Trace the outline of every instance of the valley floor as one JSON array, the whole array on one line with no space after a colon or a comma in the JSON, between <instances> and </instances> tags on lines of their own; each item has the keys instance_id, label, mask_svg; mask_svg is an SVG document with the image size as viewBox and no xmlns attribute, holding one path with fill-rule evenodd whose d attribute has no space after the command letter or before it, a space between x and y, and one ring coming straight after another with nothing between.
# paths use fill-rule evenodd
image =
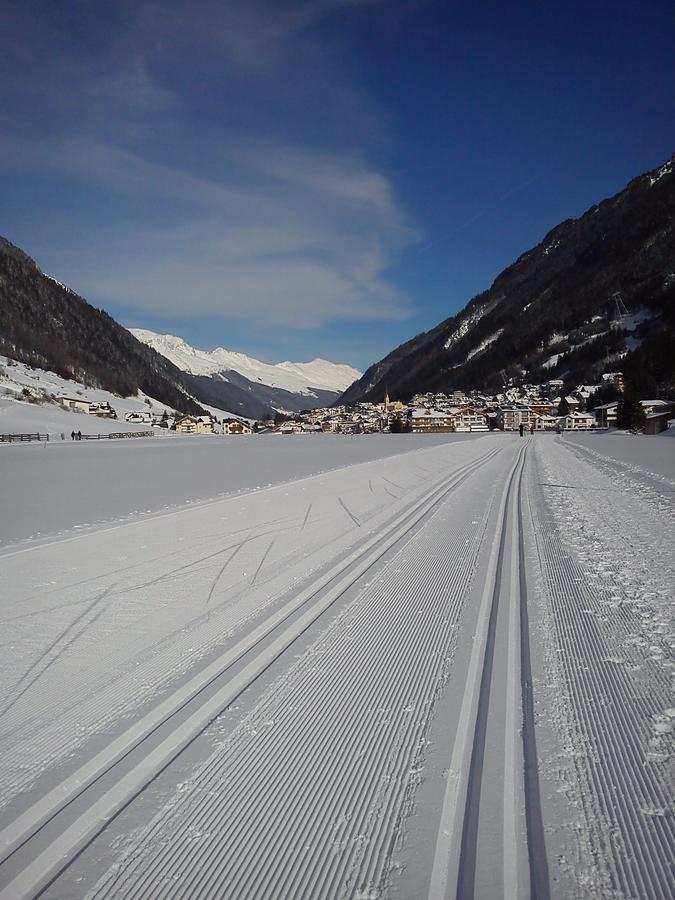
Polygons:
<instances>
[{"instance_id":1,"label":"valley floor","mask_svg":"<svg viewBox=\"0 0 675 900\"><path fill-rule=\"evenodd\" d=\"M667 898L675 894L672 800L674 522L675 470L622 461L620 453L555 436L487 435L468 439L413 443L389 458L353 459L351 464L266 487L127 522L6 549L0 555L2 654L0 658L0 898L391 898Z\"/></svg>"}]
</instances>

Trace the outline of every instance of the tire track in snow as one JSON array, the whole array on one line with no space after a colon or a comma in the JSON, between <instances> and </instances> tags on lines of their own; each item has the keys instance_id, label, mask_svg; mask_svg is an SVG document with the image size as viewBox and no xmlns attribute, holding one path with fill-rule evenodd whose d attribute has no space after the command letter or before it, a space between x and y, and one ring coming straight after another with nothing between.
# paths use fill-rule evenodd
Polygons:
<instances>
[{"instance_id":1,"label":"tire track in snow","mask_svg":"<svg viewBox=\"0 0 675 900\"><path fill-rule=\"evenodd\" d=\"M206 668L116 739L107 747L0 832L1 866L8 861L19 871L0 893L1 900L40 890L61 871L81 849L189 743L204 729L218 712L230 703L360 577L432 511L448 494L499 452L494 449L459 468L428 491L410 507L405 521L394 520L299 595L273 614L220 659ZM136 749L143 750L142 758L101 796L93 798L85 811L34 858L30 854L31 841L48 823L52 826L58 815ZM185 721L155 747L147 748L143 745L178 712L182 712ZM228 669L253 651L250 662L228 681ZM201 696L207 686L212 688L223 678L221 687L206 699ZM256 653L256 648L265 640L272 640ZM19 861L12 858L20 851Z\"/></svg>"}]
</instances>

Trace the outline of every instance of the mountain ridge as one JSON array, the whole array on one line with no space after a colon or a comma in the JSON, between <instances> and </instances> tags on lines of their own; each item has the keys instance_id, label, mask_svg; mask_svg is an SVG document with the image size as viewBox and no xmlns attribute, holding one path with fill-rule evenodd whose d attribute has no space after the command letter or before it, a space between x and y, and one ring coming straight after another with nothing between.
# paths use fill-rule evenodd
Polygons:
<instances>
[{"instance_id":1,"label":"mountain ridge","mask_svg":"<svg viewBox=\"0 0 675 900\"><path fill-rule=\"evenodd\" d=\"M580 218L561 221L534 247L522 254L495 279L490 288L472 298L461 311L404 343L367 369L362 378L343 393L337 403L351 404L363 400L380 400L387 392L405 399L420 391L462 389L498 390L508 383L535 382L555 378L574 383L593 382L603 367L621 364L638 376L639 364L646 368L646 381L653 390L675 390L665 368L675 330L673 315L675 292L675 156L653 170L631 180L624 190L590 207ZM629 330L622 327L631 313L642 319Z\"/></svg>"},{"instance_id":2,"label":"mountain ridge","mask_svg":"<svg viewBox=\"0 0 675 900\"><path fill-rule=\"evenodd\" d=\"M220 372L235 371L251 381L257 381L270 387L306 394L313 398L312 390L316 389L338 393L344 390L363 374L349 365L334 363L318 358L306 363L285 361L277 364L268 364L239 352L217 347L209 351L193 347L180 337L169 334L160 334L147 329L130 328L130 332L138 339L152 347L184 371L194 375L212 375Z\"/></svg>"}]
</instances>

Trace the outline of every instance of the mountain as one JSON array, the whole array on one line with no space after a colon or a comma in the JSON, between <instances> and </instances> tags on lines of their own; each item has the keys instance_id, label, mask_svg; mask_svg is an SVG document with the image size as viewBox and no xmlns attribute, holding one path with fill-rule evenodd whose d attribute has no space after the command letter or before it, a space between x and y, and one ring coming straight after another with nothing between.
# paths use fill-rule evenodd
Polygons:
<instances>
[{"instance_id":1,"label":"mountain","mask_svg":"<svg viewBox=\"0 0 675 900\"><path fill-rule=\"evenodd\" d=\"M198 402L191 379L165 358L138 340L102 310L97 309L56 280L42 272L31 258L4 238L0 238L0 353L31 365L50 370L65 378L76 378L88 384L123 396L135 395L139 390L178 411L197 414L205 412Z\"/></svg>"},{"instance_id":2,"label":"mountain","mask_svg":"<svg viewBox=\"0 0 675 900\"><path fill-rule=\"evenodd\" d=\"M196 349L174 335L161 335L145 329L131 329L131 333L138 339L154 349L183 371L197 377L200 396L207 392L212 399L219 398L219 405L233 410L240 401L240 391L246 396L249 406L259 404L264 406L293 411L329 405L353 382L362 374L351 366L335 364L319 358L307 363L283 362L275 365L267 364L243 354L220 347L210 351Z\"/></svg>"},{"instance_id":3,"label":"mountain","mask_svg":"<svg viewBox=\"0 0 675 900\"><path fill-rule=\"evenodd\" d=\"M32 258L5 239L0 237L0 354L123 396L135 395L139 390L179 412L199 414L205 412L201 403L246 417L263 419L272 416L275 409L297 410L331 404L345 387L361 375L357 370L318 359L310 363L281 363L273 367L223 348L209 353L193 349L178 338L138 330L136 335L52 277L43 273Z\"/></svg>"},{"instance_id":4,"label":"mountain","mask_svg":"<svg viewBox=\"0 0 675 900\"><path fill-rule=\"evenodd\" d=\"M558 378L569 384L596 383L601 372L619 368L628 373L646 395L675 394L675 225L675 156L653 171L632 180L622 192L594 206L579 218L564 221L497 277L489 289L473 298L461 312L405 343L368 369L338 400L347 404L365 400L381 400L387 390L392 397L408 398L416 392L454 389L499 391L507 384L536 383Z\"/></svg>"}]
</instances>

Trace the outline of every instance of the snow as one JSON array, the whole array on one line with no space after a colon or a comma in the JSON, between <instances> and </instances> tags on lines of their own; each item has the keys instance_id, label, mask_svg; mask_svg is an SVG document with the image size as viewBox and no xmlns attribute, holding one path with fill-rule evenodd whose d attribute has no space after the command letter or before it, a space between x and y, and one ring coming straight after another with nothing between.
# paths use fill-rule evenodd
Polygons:
<instances>
[{"instance_id":1,"label":"snow","mask_svg":"<svg viewBox=\"0 0 675 900\"><path fill-rule=\"evenodd\" d=\"M273 365L264 363L240 353L219 347L211 351L200 350L193 347L180 338L172 335L161 335L146 329L130 329L131 333L142 342L152 347L184 371L197 375L208 375L231 370L236 371L251 381L297 393L311 395L313 389L342 392L363 374L351 366L332 363L318 358L308 363L283 362Z\"/></svg>"},{"instance_id":2,"label":"snow","mask_svg":"<svg viewBox=\"0 0 675 900\"><path fill-rule=\"evenodd\" d=\"M673 646L672 607L675 472L670 442L657 436L398 436L140 441L98 445L11 446L0 451L7 542L0 556L2 644L0 688L0 896L138 898L530 896L591 897L673 896L671 791ZM63 535L18 543L38 531L53 506ZM165 510L158 503L198 497L207 501ZM74 528L87 507L89 528ZM116 493L139 502L116 506Z\"/></svg>"},{"instance_id":3,"label":"snow","mask_svg":"<svg viewBox=\"0 0 675 900\"><path fill-rule=\"evenodd\" d=\"M135 516L167 511L185 504L210 501L238 491L262 490L270 485L369 460L382 459L407 451L464 438L451 435L345 435L323 434L295 436L263 435L182 435L153 428L156 436L128 441L51 441L47 444L0 444L0 464L4 476L0 485L0 506L14 511L11 517L0 517L0 546L16 540L43 539L49 535L62 535ZM92 417L71 413L72 418L85 423ZM133 425L133 430L146 430L147 426ZM110 423L95 418L96 426Z\"/></svg>"},{"instance_id":4,"label":"snow","mask_svg":"<svg viewBox=\"0 0 675 900\"><path fill-rule=\"evenodd\" d=\"M0 434L40 433L49 434L50 440L69 439L71 431L80 431L84 434L106 434L122 432L137 432L149 429L150 423L126 422L125 413L149 414L160 419L164 412L173 413L171 408L140 391L136 396L122 397L103 390L88 387L77 381L64 379L54 373L20 363L0 356L0 395L4 389L5 397L0 397ZM59 396L108 404L117 412L118 419L110 419L63 408L58 402ZM202 407L219 419L232 417L245 419L237 413L201 403ZM33 403L21 398L25 388L40 402ZM163 429L156 436L175 436Z\"/></svg>"},{"instance_id":5,"label":"snow","mask_svg":"<svg viewBox=\"0 0 675 900\"><path fill-rule=\"evenodd\" d=\"M479 353L481 352L493 343L500 337L504 330L502 327L488 337L487 337L468 353L466 359L467 362Z\"/></svg>"},{"instance_id":6,"label":"snow","mask_svg":"<svg viewBox=\"0 0 675 900\"><path fill-rule=\"evenodd\" d=\"M481 318L495 306L494 302L475 308L471 313L464 317L455 331L451 333L444 344L444 349L448 350L466 335L481 319Z\"/></svg>"},{"instance_id":7,"label":"snow","mask_svg":"<svg viewBox=\"0 0 675 900\"><path fill-rule=\"evenodd\" d=\"M86 387L77 381L65 379L52 372L37 368L0 356L0 433L48 433L51 440L60 440L62 434L69 438L71 430L92 434L106 434L114 432L138 432L146 427L124 421L125 412L149 412L160 417L165 411L171 412L170 408L141 392L136 396L122 398L107 391ZM90 402L108 403L117 413L118 420L63 409L57 402L61 396L81 398ZM28 390L37 403L31 403L21 399L23 390Z\"/></svg>"},{"instance_id":8,"label":"snow","mask_svg":"<svg viewBox=\"0 0 675 900\"><path fill-rule=\"evenodd\" d=\"M554 354L549 357L546 361L542 363L542 368L546 369L555 367L561 357L561 354Z\"/></svg>"},{"instance_id":9,"label":"snow","mask_svg":"<svg viewBox=\"0 0 675 900\"><path fill-rule=\"evenodd\" d=\"M673 160L671 159L658 169L654 176L649 176L650 187L657 183L660 179L672 173Z\"/></svg>"}]
</instances>

